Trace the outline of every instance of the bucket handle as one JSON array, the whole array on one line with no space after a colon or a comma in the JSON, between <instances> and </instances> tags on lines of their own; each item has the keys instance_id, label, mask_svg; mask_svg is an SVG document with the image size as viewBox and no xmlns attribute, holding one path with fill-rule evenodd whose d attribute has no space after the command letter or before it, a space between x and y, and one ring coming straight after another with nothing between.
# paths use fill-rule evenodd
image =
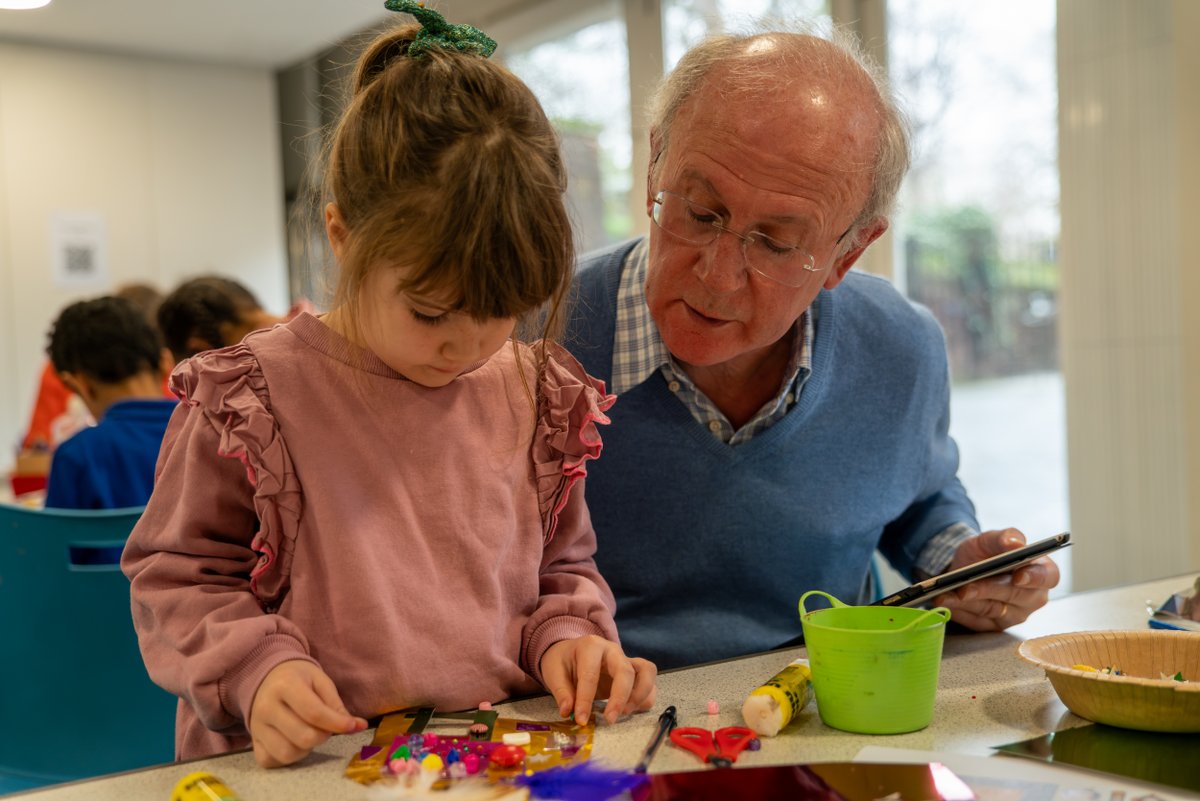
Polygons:
<instances>
[{"instance_id":1,"label":"bucket handle","mask_svg":"<svg viewBox=\"0 0 1200 801\"><path fill-rule=\"evenodd\" d=\"M924 614L918 616L902 627L892 630L898 632L908 630L925 623L933 616L942 617L944 622L948 622L951 618L951 611L945 607L937 607L925 610ZM808 598L815 595L823 597L830 602L832 608L846 608L850 606L828 593L819 590L805 592L801 597L798 604L801 617L809 613L804 604Z\"/></svg>"},{"instance_id":2,"label":"bucket handle","mask_svg":"<svg viewBox=\"0 0 1200 801\"><path fill-rule=\"evenodd\" d=\"M805 603L808 598L815 595L823 597L828 600L833 608L845 608L849 606L830 594L826 592L818 590L812 590L803 594L799 600L798 606L801 617L809 613L805 607Z\"/></svg>"},{"instance_id":3,"label":"bucket handle","mask_svg":"<svg viewBox=\"0 0 1200 801\"><path fill-rule=\"evenodd\" d=\"M903 626L893 631L905 631L927 622L931 616L936 617L942 617L944 622L948 622L951 618L951 611L945 607L936 607L927 610L922 614Z\"/></svg>"}]
</instances>

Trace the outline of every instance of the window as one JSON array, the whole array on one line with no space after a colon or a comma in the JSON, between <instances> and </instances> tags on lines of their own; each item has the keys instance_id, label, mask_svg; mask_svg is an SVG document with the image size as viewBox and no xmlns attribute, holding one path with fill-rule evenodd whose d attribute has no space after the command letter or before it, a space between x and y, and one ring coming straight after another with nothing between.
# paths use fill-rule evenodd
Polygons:
<instances>
[{"instance_id":1,"label":"window","mask_svg":"<svg viewBox=\"0 0 1200 801\"><path fill-rule=\"evenodd\" d=\"M889 57L892 79L913 121L915 159L903 189L895 222L896 281L914 299L930 308L946 331L953 381L951 429L962 450L961 476L976 503L981 523L987 528L1016 525L1033 540L1068 529L1063 381L1057 367L1058 265L1057 86L1055 60L1055 7L1043 0L980 0L969 5L953 0L892 0L888 3ZM1066 555L1054 557L1066 574Z\"/></svg>"},{"instance_id":2,"label":"window","mask_svg":"<svg viewBox=\"0 0 1200 801\"><path fill-rule=\"evenodd\" d=\"M525 48L505 51L505 64L532 88L560 134L569 174L568 196L576 224L577 248L582 252L629 237L633 231L628 198L631 188L631 145L628 58L623 21L613 16Z\"/></svg>"},{"instance_id":3,"label":"window","mask_svg":"<svg viewBox=\"0 0 1200 801\"><path fill-rule=\"evenodd\" d=\"M663 0L663 14L666 66L668 72L677 63L687 49L711 33L715 34L725 30L752 30L757 24L774 22L789 26L808 23L815 24L818 30L829 30L830 19L826 0Z\"/></svg>"}]
</instances>

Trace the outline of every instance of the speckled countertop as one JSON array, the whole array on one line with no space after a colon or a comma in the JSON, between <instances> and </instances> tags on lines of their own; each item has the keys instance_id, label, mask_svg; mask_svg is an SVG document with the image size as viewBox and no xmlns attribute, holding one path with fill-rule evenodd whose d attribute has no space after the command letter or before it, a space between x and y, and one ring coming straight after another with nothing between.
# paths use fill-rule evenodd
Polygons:
<instances>
[{"instance_id":1,"label":"speckled countertop","mask_svg":"<svg viewBox=\"0 0 1200 801\"><path fill-rule=\"evenodd\" d=\"M852 735L824 726L811 701L798 720L774 738L765 738L760 751L741 753L738 766L850 760L866 745L987 756L992 747L1084 723L1062 706L1042 671L1022 661L1015 651L1021 639L1052 633L1097 629L1145 629L1147 599L1157 603L1192 584L1194 576L1182 576L1114 589L1077 594L1057 599L1028 622L1005 633L956 635L946 638L932 725L919 732L888 736ZM269 771L258 768L249 752L147 769L7 796L32 801L167 801L176 782L190 771L212 771L247 801L333 801L365 798L364 788L342 777L349 758L372 738L370 731L358 735L334 737L297 766ZM793 649L661 674L656 709L596 730L592 758L618 768L635 766L654 730L657 716L670 703L677 707L680 724L711 728L742 724L740 709L747 694L804 651ZM542 697L497 706L502 716L538 720L557 719L552 700ZM692 755L664 744L653 761L651 772L702 769ZM721 711L714 717L707 713L707 700L716 699Z\"/></svg>"}]
</instances>

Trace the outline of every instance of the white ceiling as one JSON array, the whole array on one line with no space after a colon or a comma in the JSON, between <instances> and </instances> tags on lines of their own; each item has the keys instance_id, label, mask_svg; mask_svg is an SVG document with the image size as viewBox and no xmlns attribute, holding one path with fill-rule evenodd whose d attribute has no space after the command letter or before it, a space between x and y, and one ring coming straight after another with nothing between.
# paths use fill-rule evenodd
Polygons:
<instances>
[{"instance_id":1,"label":"white ceiling","mask_svg":"<svg viewBox=\"0 0 1200 801\"><path fill-rule=\"evenodd\" d=\"M48 7L32 10L0 10L0 40L183 59L241 66L276 69L289 66L381 21L392 14L383 8L383 0L53 0Z\"/></svg>"}]
</instances>

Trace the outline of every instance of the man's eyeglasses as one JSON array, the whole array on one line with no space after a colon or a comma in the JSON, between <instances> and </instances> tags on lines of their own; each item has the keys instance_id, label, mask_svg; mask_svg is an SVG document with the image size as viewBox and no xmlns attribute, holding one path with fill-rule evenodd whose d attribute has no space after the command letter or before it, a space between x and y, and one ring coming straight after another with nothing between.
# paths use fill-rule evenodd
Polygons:
<instances>
[{"instance_id":1,"label":"man's eyeglasses","mask_svg":"<svg viewBox=\"0 0 1200 801\"><path fill-rule=\"evenodd\" d=\"M714 242L721 233L728 233L741 240L744 264L763 277L789 287L799 287L805 283L808 273L820 272L811 253L798 246L781 242L759 231L751 231L743 235L725 226L721 214L697 204L685 197L668 191L660 191L654 198L651 210L651 219L664 232L691 245L706 246Z\"/></svg>"}]
</instances>

